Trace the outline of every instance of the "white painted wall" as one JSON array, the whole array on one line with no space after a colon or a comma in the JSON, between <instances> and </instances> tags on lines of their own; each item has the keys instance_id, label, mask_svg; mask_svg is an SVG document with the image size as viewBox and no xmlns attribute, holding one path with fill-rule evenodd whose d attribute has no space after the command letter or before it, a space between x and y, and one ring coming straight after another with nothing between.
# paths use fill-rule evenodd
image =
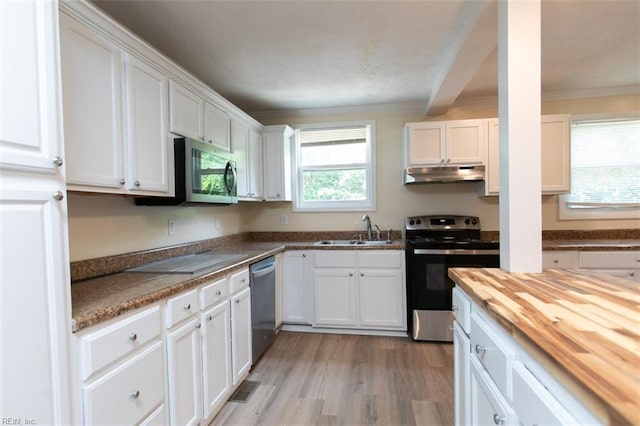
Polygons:
<instances>
[{"instance_id":1,"label":"white painted wall","mask_svg":"<svg viewBox=\"0 0 640 426\"><path fill-rule=\"evenodd\" d=\"M70 260L74 261L172 245L249 231L275 231L344 230L359 232L364 230L361 213L292 213L290 203L263 203L241 202L238 206L216 207L136 207L130 198L115 196L68 194L70 245ZM483 230L499 230L497 197L477 197L478 183L441 184L405 186L401 182L401 154L402 132L405 122L426 120L423 116L416 114L360 114L321 117L285 117L260 120L265 124L287 124L364 119L375 119L377 123L377 211L369 213L373 221L383 229L401 229L406 216L417 214L457 213L479 215ZM563 100L543 102L542 114L572 113L583 114L640 110L640 96L617 96L605 98ZM581 221L558 221L557 196L543 196L542 201L542 230L638 228L637 220ZM497 117L497 101L494 106L458 104L445 115L432 118L436 120ZM176 235L168 237L167 222L170 217L176 219ZM288 214L288 225L280 225L280 214ZM215 216L221 219L221 229L215 229Z\"/></svg>"}]
</instances>

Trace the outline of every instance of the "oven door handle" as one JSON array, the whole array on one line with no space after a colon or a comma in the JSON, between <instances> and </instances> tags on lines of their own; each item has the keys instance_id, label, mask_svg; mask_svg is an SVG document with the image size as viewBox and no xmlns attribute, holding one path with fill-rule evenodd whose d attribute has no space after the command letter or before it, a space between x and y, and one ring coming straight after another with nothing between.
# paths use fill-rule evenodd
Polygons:
<instances>
[{"instance_id":1,"label":"oven door handle","mask_svg":"<svg viewBox=\"0 0 640 426\"><path fill-rule=\"evenodd\" d=\"M498 255L500 250L496 249L414 249L413 252L414 255Z\"/></svg>"}]
</instances>

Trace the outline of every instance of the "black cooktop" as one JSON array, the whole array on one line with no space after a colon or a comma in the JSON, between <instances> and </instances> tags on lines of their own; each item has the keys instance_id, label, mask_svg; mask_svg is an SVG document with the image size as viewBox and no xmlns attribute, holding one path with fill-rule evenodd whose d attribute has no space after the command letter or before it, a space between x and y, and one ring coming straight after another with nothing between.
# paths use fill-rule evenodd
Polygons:
<instances>
[{"instance_id":1,"label":"black cooktop","mask_svg":"<svg viewBox=\"0 0 640 426\"><path fill-rule=\"evenodd\" d=\"M470 216L450 215L424 215L418 216L408 217L405 222L405 238L408 245L414 248L453 249L474 249L493 250L499 248L499 242L494 241L481 240L479 217Z\"/></svg>"}]
</instances>

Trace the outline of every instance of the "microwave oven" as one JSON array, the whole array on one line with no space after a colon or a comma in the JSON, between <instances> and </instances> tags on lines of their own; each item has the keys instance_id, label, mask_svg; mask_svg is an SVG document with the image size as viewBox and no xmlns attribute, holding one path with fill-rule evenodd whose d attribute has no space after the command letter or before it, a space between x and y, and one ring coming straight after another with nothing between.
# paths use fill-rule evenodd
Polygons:
<instances>
[{"instance_id":1,"label":"microwave oven","mask_svg":"<svg viewBox=\"0 0 640 426\"><path fill-rule=\"evenodd\" d=\"M187 138L174 138L175 192L175 197L138 197L134 200L136 205L151 205L160 206L209 204L228 205L237 203L237 181L236 166L231 153L210 144Z\"/></svg>"}]
</instances>

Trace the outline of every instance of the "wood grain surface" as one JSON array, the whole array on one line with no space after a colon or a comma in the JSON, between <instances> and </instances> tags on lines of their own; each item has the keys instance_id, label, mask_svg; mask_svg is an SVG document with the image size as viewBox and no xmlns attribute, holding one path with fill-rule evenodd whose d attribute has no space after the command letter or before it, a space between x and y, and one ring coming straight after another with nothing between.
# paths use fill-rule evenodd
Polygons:
<instances>
[{"instance_id":1,"label":"wood grain surface","mask_svg":"<svg viewBox=\"0 0 640 426\"><path fill-rule=\"evenodd\" d=\"M514 337L523 338L548 357L599 402L605 410L610 424L640 425L640 284L597 273L574 270L546 270L538 274L511 273L495 268L451 268L448 275L491 316Z\"/></svg>"}]
</instances>

